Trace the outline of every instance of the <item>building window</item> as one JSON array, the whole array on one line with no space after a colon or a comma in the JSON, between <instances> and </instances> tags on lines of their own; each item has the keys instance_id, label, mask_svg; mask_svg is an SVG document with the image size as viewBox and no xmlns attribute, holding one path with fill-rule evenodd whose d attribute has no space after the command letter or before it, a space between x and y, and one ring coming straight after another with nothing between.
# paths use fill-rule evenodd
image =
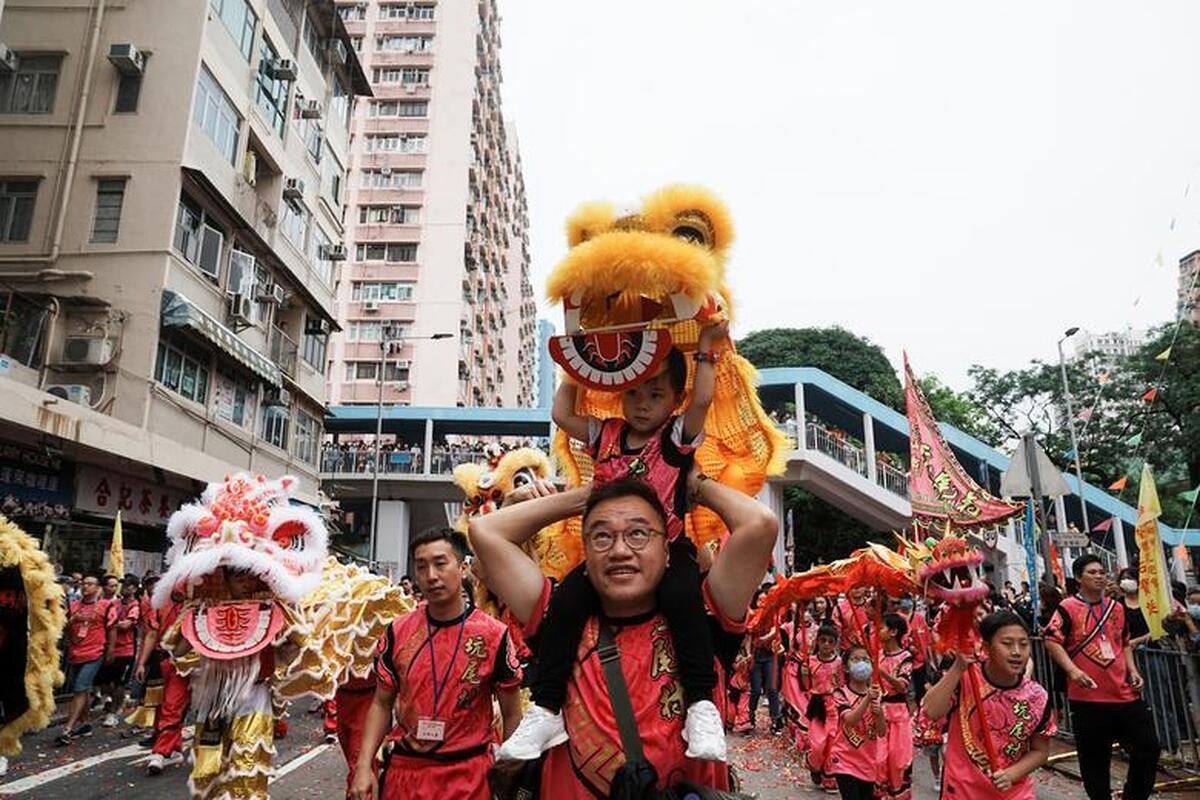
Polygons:
<instances>
[{"instance_id":1,"label":"building window","mask_svg":"<svg viewBox=\"0 0 1200 800\"><path fill-rule=\"evenodd\" d=\"M382 35L381 35L376 37L376 50L407 53L428 52L432 50L433 36ZM425 70L426 78L428 77L428 70Z\"/></svg>"},{"instance_id":2,"label":"building window","mask_svg":"<svg viewBox=\"0 0 1200 800\"><path fill-rule=\"evenodd\" d=\"M209 379L209 356L201 351L190 346L169 340L160 332L155 371L155 380L160 384L188 399L201 404L206 402Z\"/></svg>"},{"instance_id":3,"label":"building window","mask_svg":"<svg viewBox=\"0 0 1200 800\"><path fill-rule=\"evenodd\" d=\"M46 305L13 292L0 294L0 352L14 360L30 368L40 368L42 364L43 341L50 310Z\"/></svg>"},{"instance_id":4,"label":"building window","mask_svg":"<svg viewBox=\"0 0 1200 800\"><path fill-rule=\"evenodd\" d=\"M326 60L322 37L316 27L311 16L306 16L304 23L304 38L306 46L310 54L318 66L324 71L326 64Z\"/></svg>"},{"instance_id":5,"label":"building window","mask_svg":"<svg viewBox=\"0 0 1200 800\"><path fill-rule=\"evenodd\" d=\"M296 457L308 463L315 464L317 460L321 430L320 424L317 419L302 411L297 410L296 418L294 448L293 452Z\"/></svg>"},{"instance_id":6,"label":"building window","mask_svg":"<svg viewBox=\"0 0 1200 800\"><path fill-rule=\"evenodd\" d=\"M304 253L307 240L310 216L308 210L296 204L286 202L282 204L279 220L279 226L288 240L300 251Z\"/></svg>"},{"instance_id":7,"label":"building window","mask_svg":"<svg viewBox=\"0 0 1200 800\"><path fill-rule=\"evenodd\" d=\"M181 196L178 207L176 224L173 241L173 247L180 256L207 274L214 280L218 279L225 234L195 203L185 196Z\"/></svg>"},{"instance_id":8,"label":"building window","mask_svg":"<svg viewBox=\"0 0 1200 800\"><path fill-rule=\"evenodd\" d=\"M387 134L381 135L367 136L367 152L393 152L415 154L423 154L427 152L427 145L428 137L424 134Z\"/></svg>"},{"instance_id":9,"label":"building window","mask_svg":"<svg viewBox=\"0 0 1200 800\"><path fill-rule=\"evenodd\" d=\"M363 48L364 36L354 36L351 40L353 48L357 53L361 53Z\"/></svg>"},{"instance_id":10,"label":"building window","mask_svg":"<svg viewBox=\"0 0 1200 800\"><path fill-rule=\"evenodd\" d=\"M377 362L359 361L357 362L346 362L345 367L345 381L369 380L374 381L377 377Z\"/></svg>"},{"instance_id":11,"label":"building window","mask_svg":"<svg viewBox=\"0 0 1200 800\"><path fill-rule=\"evenodd\" d=\"M114 113L133 113L137 111L143 77L142 73L138 73L121 75L118 83L114 109Z\"/></svg>"},{"instance_id":12,"label":"building window","mask_svg":"<svg viewBox=\"0 0 1200 800\"><path fill-rule=\"evenodd\" d=\"M260 436L264 441L286 451L288 442L289 409L285 406L275 405L263 405L261 423Z\"/></svg>"},{"instance_id":13,"label":"building window","mask_svg":"<svg viewBox=\"0 0 1200 800\"><path fill-rule=\"evenodd\" d=\"M352 286L352 301L376 300L381 301L411 301L413 298L414 284L405 282L355 282Z\"/></svg>"},{"instance_id":14,"label":"building window","mask_svg":"<svg viewBox=\"0 0 1200 800\"><path fill-rule=\"evenodd\" d=\"M298 93L294 102L294 117L297 121L297 133L304 142L307 153L316 163L321 164L324 139L322 127L318 119L306 118L302 117L302 107L305 101Z\"/></svg>"},{"instance_id":15,"label":"building window","mask_svg":"<svg viewBox=\"0 0 1200 800\"><path fill-rule=\"evenodd\" d=\"M279 59L277 52L268 40L264 37L260 50L260 61L257 73L257 83L256 104L271 128L282 138L284 134L286 123L286 101L289 90L289 82L272 77L274 66Z\"/></svg>"},{"instance_id":16,"label":"building window","mask_svg":"<svg viewBox=\"0 0 1200 800\"><path fill-rule=\"evenodd\" d=\"M38 180L0 180L0 243L28 242L38 187Z\"/></svg>"},{"instance_id":17,"label":"building window","mask_svg":"<svg viewBox=\"0 0 1200 800\"><path fill-rule=\"evenodd\" d=\"M435 6L431 4L382 4L380 8L380 18L385 19L420 20L425 21L435 19Z\"/></svg>"},{"instance_id":18,"label":"building window","mask_svg":"<svg viewBox=\"0 0 1200 800\"><path fill-rule=\"evenodd\" d=\"M202 67L198 79L194 112L194 121L206 134L230 163L234 162L238 142L241 119L229 98L217 83L207 68Z\"/></svg>"},{"instance_id":19,"label":"building window","mask_svg":"<svg viewBox=\"0 0 1200 800\"><path fill-rule=\"evenodd\" d=\"M366 19L366 4L359 4L351 6L343 6L338 8L338 13L344 21L360 21Z\"/></svg>"},{"instance_id":20,"label":"building window","mask_svg":"<svg viewBox=\"0 0 1200 800\"><path fill-rule=\"evenodd\" d=\"M111 178L97 181L97 196L91 241L95 243L113 243L117 241L126 182L125 178Z\"/></svg>"},{"instance_id":21,"label":"building window","mask_svg":"<svg viewBox=\"0 0 1200 800\"><path fill-rule=\"evenodd\" d=\"M399 83L418 86L428 86L431 69L427 67L383 67L373 69L374 83ZM382 48L378 49L398 49L396 48Z\"/></svg>"},{"instance_id":22,"label":"building window","mask_svg":"<svg viewBox=\"0 0 1200 800\"><path fill-rule=\"evenodd\" d=\"M310 328L306 327L302 345L302 357L308 364L318 371L322 370L325 365L328 336L322 333L309 333Z\"/></svg>"},{"instance_id":23,"label":"building window","mask_svg":"<svg viewBox=\"0 0 1200 800\"><path fill-rule=\"evenodd\" d=\"M424 118L428 116L428 101L387 101L373 100L368 107L370 117Z\"/></svg>"},{"instance_id":24,"label":"building window","mask_svg":"<svg viewBox=\"0 0 1200 800\"><path fill-rule=\"evenodd\" d=\"M420 222L420 206L367 206L359 206L359 224L416 224Z\"/></svg>"},{"instance_id":25,"label":"building window","mask_svg":"<svg viewBox=\"0 0 1200 800\"><path fill-rule=\"evenodd\" d=\"M16 71L0 73L0 113L13 114L48 114L53 112L58 76L62 58L58 55L31 55L20 57Z\"/></svg>"},{"instance_id":26,"label":"building window","mask_svg":"<svg viewBox=\"0 0 1200 800\"><path fill-rule=\"evenodd\" d=\"M333 86L329 118L338 120L344 129L350 130L351 112L350 95L341 78L335 75L332 80Z\"/></svg>"},{"instance_id":27,"label":"building window","mask_svg":"<svg viewBox=\"0 0 1200 800\"><path fill-rule=\"evenodd\" d=\"M327 285L332 284L333 270L333 263L328 257L328 250L332 245L332 241L319 225L314 225L310 239L310 260L322 281ZM319 366L320 362L312 362L315 366Z\"/></svg>"},{"instance_id":28,"label":"building window","mask_svg":"<svg viewBox=\"0 0 1200 800\"><path fill-rule=\"evenodd\" d=\"M417 243L361 243L357 245L357 261L385 261L391 263L411 263L417 261Z\"/></svg>"},{"instance_id":29,"label":"building window","mask_svg":"<svg viewBox=\"0 0 1200 800\"><path fill-rule=\"evenodd\" d=\"M259 326L266 322L268 314L268 303L258 299L258 290L268 288L271 284L269 272L265 267L259 264L254 256L235 248L231 250L226 283L226 293L230 295L239 294L252 298L251 311L251 321Z\"/></svg>"},{"instance_id":30,"label":"building window","mask_svg":"<svg viewBox=\"0 0 1200 800\"><path fill-rule=\"evenodd\" d=\"M214 400L215 412L219 418L243 428L252 428L256 415L258 403L258 384L224 371L218 371L214 381Z\"/></svg>"},{"instance_id":31,"label":"building window","mask_svg":"<svg viewBox=\"0 0 1200 800\"><path fill-rule=\"evenodd\" d=\"M331 205L336 209L341 205L342 190L345 174L344 168L334 155L326 142L323 172L323 186L326 188Z\"/></svg>"},{"instance_id":32,"label":"building window","mask_svg":"<svg viewBox=\"0 0 1200 800\"><path fill-rule=\"evenodd\" d=\"M210 0L210 7L218 16L238 47L244 58L249 61L252 49L257 21L257 17L248 0Z\"/></svg>"},{"instance_id":33,"label":"building window","mask_svg":"<svg viewBox=\"0 0 1200 800\"><path fill-rule=\"evenodd\" d=\"M387 172L379 170L364 170L362 187L382 189L393 188L406 188L413 189L422 187L423 172L419 170L391 170Z\"/></svg>"}]
</instances>

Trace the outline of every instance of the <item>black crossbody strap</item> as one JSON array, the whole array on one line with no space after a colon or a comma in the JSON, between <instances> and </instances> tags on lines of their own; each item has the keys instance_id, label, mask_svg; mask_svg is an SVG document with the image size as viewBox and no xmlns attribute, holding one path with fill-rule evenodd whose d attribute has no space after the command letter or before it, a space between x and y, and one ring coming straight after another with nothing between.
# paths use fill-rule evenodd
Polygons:
<instances>
[{"instance_id":1,"label":"black crossbody strap","mask_svg":"<svg viewBox=\"0 0 1200 800\"><path fill-rule=\"evenodd\" d=\"M1106 609L1102 606L1103 611L1096 626L1086 633L1085 637L1074 647L1068 653L1069 657L1073 658L1087 647L1103 629L1112 613L1118 601L1114 599L1109 604Z\"/></svg>"},{"instance_id":2,"label":"black crossbody strap","mask_svg":"<svg viewBox=\"0 0 1200 800\"><path fill-rule=\"evenodd\" d=\"M644 754L625 680L621 668L620 653L611 629L608 625L600 624L598 655L603 669L611 703L618 726L627 764L644 760Z\"/></svg>"}]
</instances>

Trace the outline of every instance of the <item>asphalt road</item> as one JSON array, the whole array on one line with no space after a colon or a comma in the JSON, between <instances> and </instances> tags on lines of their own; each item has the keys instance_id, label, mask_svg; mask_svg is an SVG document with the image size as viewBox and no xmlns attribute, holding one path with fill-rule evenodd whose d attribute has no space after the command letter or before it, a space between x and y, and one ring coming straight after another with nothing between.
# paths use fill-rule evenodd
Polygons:
<instances>
[{"instance_id":1,"label":"asphalt road","mask_svg":"<svg viewBox=\"0 0 1200 800\"><path fill-rule=\"evenodd\" d=\"M136 737L130 736L126 726L113 729L98 728L91 737L79 740L66 747L56 747L53 740L62 730L55 727L23 739L24 753L10 761L8 773L0 779L0 797L15 797L42 800L76 800L96 798L118 798L122 800L154 800L162 798L187 798L187 765L168 767L161 776L151 777L144 774L149 751L138 746ZM340 748L323 744L320 715L307 713L308 702L301 702L292 706L287 738L276 741L276 775L271 785L271 796L280 800L299 800L303 798L344 798L346 768Z\"/></svg>"}]
</instances>

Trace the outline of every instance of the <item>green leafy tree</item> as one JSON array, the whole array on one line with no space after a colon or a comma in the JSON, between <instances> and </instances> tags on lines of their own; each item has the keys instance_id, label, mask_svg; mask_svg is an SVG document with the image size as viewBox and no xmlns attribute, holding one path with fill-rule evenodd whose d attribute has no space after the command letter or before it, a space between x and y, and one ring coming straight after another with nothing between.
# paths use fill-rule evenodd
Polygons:
<instances>
[{"instance_id":1,"label":"green leafy tree","mask_svg":"<svg viewBox=\"0 0 1200 800\"><path fill-rule=\"evenodd\" d=\"M758 368L801 367L814 367L822 370L894 409L903 410L903 390L895 370L880 347L866 339L835 325L828 328L775 328L753 332L737 343L738 351Z\"/></svg>"},{"instance_id":2,"label":"green leafy tree","mask_svg":"<svg viewBox=\"0 0 1200 800\"><path fill-rule=\"evenodd\" d=\"M918 378L918 383L937 421L947 423L987 443L993 443L1001 439L997 426L989 416L987 412L970 394L957 392L944 384L932 373Z\"/></svg>"}]
</instances>

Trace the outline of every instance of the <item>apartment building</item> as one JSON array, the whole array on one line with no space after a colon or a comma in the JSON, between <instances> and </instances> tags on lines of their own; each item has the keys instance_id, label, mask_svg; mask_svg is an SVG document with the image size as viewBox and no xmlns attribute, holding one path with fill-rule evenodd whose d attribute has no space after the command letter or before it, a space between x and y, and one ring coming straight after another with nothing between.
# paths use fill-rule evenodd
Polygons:
<instances>
[{"instance_id":1,"label":"apartment building","mask_svg":"<svg viewBox=\"0 0 1200 800\"><path fill-rule=\"evenodd\" d=\"M328 397L331 404L390 404L446 406L532 406L536 398L536 309L530 277L527 205L516 136L502 115L499 24L495 0L447 0L415 2L339 2L339 9L372 84L373 98L359 103L354 115L347 217L348 259L341 266L335 307L343 329L331 342Z\"/></svg>"},{"instance_id":2,"label":"apartment building","mask_svg":"<svg viewBox=\"0 0 1200 800\"><path fill-rule=\"evenodd\" d=\"M332 0L8 0L0 26L0 41L12 55L0 69L0 306L4 309L0 343L0 509L47 534L50 552L70 565L98 566L115 511L122 510L126 549L152 563L163 546L163 523L173 509L206 482L238 469L297 476L302 501L318 504L317 460L322 433L328 336L334 329L334 265L345 256L343 217L353 100L371 90Z\"/></svg>"},{"instance_id":3,"label":"apartment building","mask_svg":"<svg viewBox=\"0 0 1200 800\"><path fill-rule=\"evenodd\" d=\"M1186 319L1200 326L1200 250L1196 250L1182 258L1179 264L1177 299L1177 314L1179 319Z\"/></svg>"}]
</instances>

